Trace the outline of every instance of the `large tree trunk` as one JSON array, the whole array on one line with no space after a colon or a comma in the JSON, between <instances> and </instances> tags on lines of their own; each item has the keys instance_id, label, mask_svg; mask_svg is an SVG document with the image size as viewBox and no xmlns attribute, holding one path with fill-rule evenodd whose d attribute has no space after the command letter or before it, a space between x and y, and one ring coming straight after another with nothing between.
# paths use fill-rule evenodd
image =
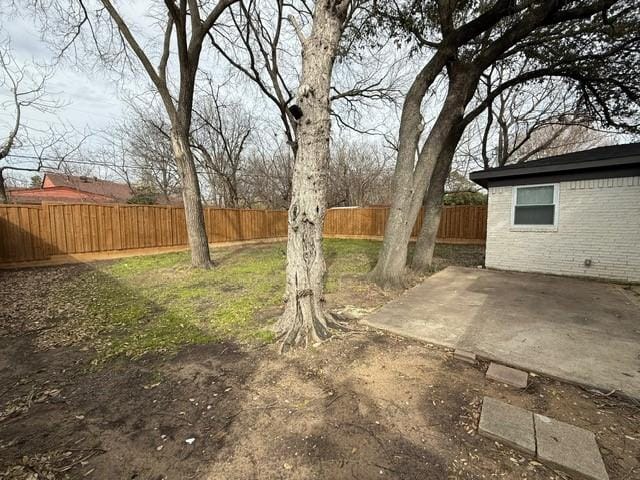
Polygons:
<instances>
[{"instance_id":1,"label":"large tree trunk","mask_svg":"<svg viewBox=\"0 0 640 480\"><path fill-rule=\"evenodd\" d=\"M282 350L293 346L313 344L326 339L330 336L329 328L336 325L329 314L324 311L323 282L326 269L322 244L323 226L326 208L326 184L328 169L330 141L330 91L332 71L346 15L347 1L321 0L315 4L311 36L303 40L302 76L298 94L298 101L303 113L297 124L297 141L298 147L292 178L292 196L288 214L288 232L286 282L287 301L285 310L277 325L277 330L282 339Z\"/></svg>"},{"instance_id":2,"label":"large tree trunk","mask_svg":"<svg viewBox=\"0 0 640 480\"><path fill-rule=\"evenodd\" d=\"M385 229L385 234L382 247L376 265L371 273L371 279L384 288L404 286L406 275L406 267L408 246L413 228L422 205L423 198L433 171L444 145L445 140L457 119L461 119L462 109L458 98L446 102L425 143L414 168L413 163L397 161L403 165L395 170L394 178L394 191L390 213Z\"/></svg>"},{"instance_id":3,"label":"large tree trunk","mask_svg":"<svg viewBox=\"0 0 640 480\"><path fill-rule=\"evenodd\" d=\"M399 150L394 177L394 191L390 213L385 229L385 235L377 263L370 275L373 281L384 288L404 286L408 248L412 230L422 205L423 199L435 167L447 145L453 131L459 127L463 117L464 110L476 88L479 74L470 72L462 65L449 66L449 89L443 106L415 162L416 151L420 135L413 118L418 112L425 94L407 97L403 109L399 137ZM414 113L410 116L406 115L407 110ZM403 123L409 124L412 128L407 128Z\"/></svg>"},{"instance_id":4,"label":"large tree trunk","mask_svg":"<svg viewBox=\"0 0 640 480\"><path fill-rule=\"evenodd\" d=\"M210 268L212 265L205 226L204 215L201 199L201 193L194 161L190 145L188 132L178 127L171 130L171 141L181 181L182 192L189 245L191 252L191 263L194 268Z\"/></svg>"},{"instance_id":5,"label":"large tree trunk","mask_svg":"<svg viewBox=\"0 0 640 480\"><path fill-rule=\"evenodd\" d=\"M440 222L446 181L450 171L456 148L461 136L461 132L454 132L447 142L433 171L424 200L424 212L423 223L417 239L411 265L412 270L419 272L426 272L431 270L437 234Z\"/></svg>"},{"instance_id":6,"label":"large tree trunk","mask_svg":"<svg viewBox=\"0 0 640 480\"><path fill-rule=\"evenodd\" d=\"M393 194L389 217L386 224L383 245L376 265L370 274L370 278L383 287L392 286L399 286L403 285L406 263L407 245L413 225L410 221L411 214L410 209L411 199L415 191L414 178L414 168L416 164L416 155L420 139L424 126L421 111L422 102L428 89L440 73L447 60L447 53L442 49L432 58L416 77L407 94L404 101L399 131L397 160L394 173L392 189ZM418 214L416 210L414 217Z\"/></svg>"}]
</instances>

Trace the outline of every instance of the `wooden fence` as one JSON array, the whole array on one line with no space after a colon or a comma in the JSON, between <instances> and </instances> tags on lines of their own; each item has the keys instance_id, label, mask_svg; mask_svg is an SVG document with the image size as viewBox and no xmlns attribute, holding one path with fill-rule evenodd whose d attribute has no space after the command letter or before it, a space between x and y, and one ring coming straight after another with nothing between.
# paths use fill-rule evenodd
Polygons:
<instances>
[{"instance_id":1,"label":"wooden fence","mask_svg":"<svg viewBox=\"0 0 640 480\"><path fill-rule=\"evenodd\" d=\"M325 220L324 234L328 236L349 237L380 238L384 235L384 231L389 212L389 208L382 207L378 208L338 208L329 210ZM444 206L437 236L438 241L445 243L485 244L486 235L487 207L483 205L470 205L468 206ZM412 231L412 236L416 237L421 229L423 221L423 215L421 211Z\"/></svg>"},{"instance_id":2,"label":"wooden fence","mask_svg":"<svg viewBox=\"0 0 640 480\"><path fill-rule=\"evenodd\" d=\"M179 247L188 244L183 208L179 207L163 206L74 204L45 204L39 205L0 205L0 263L44 260L60 256L150 248ZM205 208L206 229L210 242L214 243L287 237L287 211ZM382 237L388 212L386 208L329 209L326 219L325 236L352 237ZM486 207L482 206L445 207L437 236L442 241L465 243L483 243L486 235ZM421 217L414 228L415 234L421 226Z\"/></svg>"}]
</instances>

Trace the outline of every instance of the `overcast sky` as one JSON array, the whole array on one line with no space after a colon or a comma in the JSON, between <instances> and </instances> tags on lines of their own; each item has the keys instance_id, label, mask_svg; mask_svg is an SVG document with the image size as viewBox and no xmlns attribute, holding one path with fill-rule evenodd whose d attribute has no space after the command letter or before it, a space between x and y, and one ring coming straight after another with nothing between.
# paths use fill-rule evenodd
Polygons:
<instances>
[{"instance_id":1,"label":"overcast sky","mask_svg":"<svg viewBox=\"0 0 640 480\"><path fill-rule=\"evenodd\" d=\"M47 82L47 91L65 105L53 115L27 109L23 111L24 123L34 128L44 128L48 125L62 122L80 131L98 131L108 129L127 116L127 105L125 99L135 93L149 90L150 83L144 74L140 74L136 80L128 79L124 83L118 75L99 67L90 69L95 59L89 55L81 68L70 61L57 62L53 78ZM201 61L202 68L218 82L225 84L224 96L227 101L239 101L252 113L255 123L261 126L267 136L273 139L283 138L282 127L273 105L266 100L256 87L230 68L226 62L216 57L210 47L206 46ZM40 38L38 27L32 18L15 16L8 18L6 12L0 12L0 38L10 38L13 56L18 64L53 64L56 58L56 51ZM152 63L157 63L158 47L161 43L162 27L148 13L150 2L138 1L119 5L138 39L148 49L157 55L151 55ZM398 120L396 109L385 106L375 106L363 112L357 125L363 129L384 129L387 134L392 131ZM340 63L336 64L337 77L348 82L343 88L351 88L351 73L362 76L367 68L371 72L386 71L393 72L383 57L372 56L360 66L352 67L354 72L346 72ZM14 108L0 110L0 139L6 135L14 118ZM297 38L291 31L286 50L293 65L297 63L299 46ZM357 134L336 128L334 133L358 138ZM0 91L0 101L9 99L7 89ZM99 134L90 138L87 143L94 144L101 141ZM295 86L296 72L292 71L291 86ZM396 68L406 69L406 63L397 62ZM13 157L12 162L28 162ZM175 70L175 65L170 62L170 72ZM381 137L373 141L382 142Z\"/></svg>"},{"instance_id":2,"label":"overcast sky","mask_svg":"<svg viewBox=\"0 0 640 480\"><path fill-rule=\"evenodd\" d=\"M23 111L24 124L41 129L60 123L66 124L81 132L107 130L120 122L128 113L125 98L150 89L150 83L145 75L131 76L124 81L116 74L100 67L91 68L95 61L90 53L85 56L80 55L82 66L77 65L70 61L57 62L53 76L47 83L47 89L51 96L56 98L65 105L53 115L27 109ZM227 101L239 101L252 114L254 122L272 139L282 138L282 127L272 104L268 102L253 84L241 80L242 76L232 71L226 62L216 57L208 44L202 53L201 68L215 77L215 82L225 84L224 97ZM393 45L379 53L365 53L362 62L354 66L354 62L337 62L334 80L338 88L350 89L359 78L374 78L382 72L389 72L401 79L397 84L401 91L406 91L407 83L416 68L416 63L403 57ZM0 11L0 39L10 38L12 52L18 64L53 64L57 52L40 38L38 27L30 17L8 16L5 11ZM160 48L163 27L147 13L151 4L148 0L138 0L134 2L120 2L119 7L138 39L151 54L152 63L157 63ZM363 130L373 129L392 137L397 134L399 108L377 103L359 111L358 127ZM286 52L293 69L289 73L291 85L295 88L299 46L298 39L289 31L291 37L283 47L282 57ZM0 140L5 137L14 119L14 110L10 104L8 108L0 109ZM373 141L383 145L381 137L366 137L337 126L332 133L360 141ZM442 99L430 97L423 112L427 123L432 120ZM9 98L7 89L0 89L0 102ZM94 145L102 139L95 134L87 143ZM175 54L170 63L169 76L175 69ZM90 52L92 46L87 42Z\"/></svg>"},{"instance_id":3,"label":"overcast sky","mask_svg":"<svg viewBox=\"0 0 640 480\"><path fill-rule=\"evenodd\" d=\"M68 63L63 63L56 66L54 75L47 85L48 91L66 105L55 114L81 131L87 126L98 128L105 127L109 122L120 118L124 106L118 94L118 89L114 82L109 80L104 72L94 72L82 71ZM38 63L43 64L52 64L55 57L47 44L41 40L35 25L26 19L16 17L9 19L2 17L2 37L10 39L13 54L17 63L22 64ZM49 116L36 111L25 109L24 114L26 122L43 124L53 120ZM6 128L6 122L14 119L14 112L1 111L0 116L2 126ZM8 92L2 91L3 98L7 98Z\"/></svg>"}]
</instances>

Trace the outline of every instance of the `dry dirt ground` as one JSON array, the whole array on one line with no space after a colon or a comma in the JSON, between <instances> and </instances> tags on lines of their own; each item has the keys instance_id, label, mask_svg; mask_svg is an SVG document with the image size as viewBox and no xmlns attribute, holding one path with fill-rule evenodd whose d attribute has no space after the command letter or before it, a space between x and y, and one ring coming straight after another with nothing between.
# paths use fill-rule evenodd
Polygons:
<instances>
[{"instance_id":1,"label":"dry dirt ground","mask_svg":"<svg viewBox=\"0 0 640 480\"><path fill-rule=\"evenodd\" d=\"M28 298L34 306L60 276L74 275L79 267L25 270L11 289L14 298L0 300L3 322L0 338L0 478L21 479L77 478L100 479L461 479L504 478L557 479L570 478L505 447L475 434L482 397L486 395L595 431L611 479L640 479L640 410L637 404L584 391L580 388L537 377L523 393L484 379L485 365L471 366L454 360L449 351L359 327L316 348L279 356L274 345L254 346L228 342L186 346L175 355L147 354L135 360L113 359L98 366L92 365L93 352L82 345L46 346L41 340L55 325L25 321L30 316L17 298ZM0 273L0 282L7 279L8 273Z\"/></svg>"}]
</instances>

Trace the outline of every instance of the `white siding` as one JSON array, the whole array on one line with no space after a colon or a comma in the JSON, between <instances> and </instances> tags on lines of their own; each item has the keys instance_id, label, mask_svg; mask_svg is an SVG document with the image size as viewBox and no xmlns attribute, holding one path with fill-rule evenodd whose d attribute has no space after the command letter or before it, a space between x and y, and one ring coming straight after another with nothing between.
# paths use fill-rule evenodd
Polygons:
<instances>
[{"instance_id":1,"label":"white siding","mask_svg":"<svg viewBox=\"0 0 640 480\"><path fill-rule=\"evenodd\" d=\"M493 187L489 189L489 201L487 235L486 264L487 268L605 278L623 281L640 282L640 177L619 178L560 182L559 187L558 223L556 231L528 229L523 231L511 226L512 187ZM585 259L591 259L591 267L584 266Z\"/></svg>"}]
</instances>

